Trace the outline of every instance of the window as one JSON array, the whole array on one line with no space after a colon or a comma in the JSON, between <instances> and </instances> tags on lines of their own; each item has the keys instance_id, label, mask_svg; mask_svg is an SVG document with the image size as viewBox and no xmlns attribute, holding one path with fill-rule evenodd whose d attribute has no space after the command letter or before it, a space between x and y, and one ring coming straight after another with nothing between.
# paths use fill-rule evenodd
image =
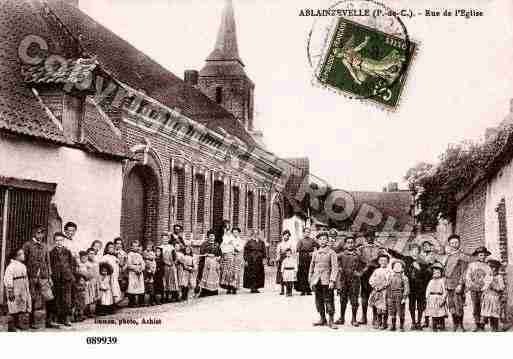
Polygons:
<instances>
[{"instance_id":1,"label":"window","mask_svg":"<svg viewBox=\"0 0 513 359\"><path fill-rule=\"evenodd\" d=\"M248 216L247 221L247 228L249 229L253 229L254 209L254 199L253 192L251 191L248 192L247 205L247 212Z\"/></svg>"},{"instance_id":2,"label":"window","mask_svg":"<svg viewBox=\"0 0 513 359\"><path fill-rule=\"evenodd\" d=\"M266 226L266 197L265 195L261 195L260 198L260 230L265 230Z\"/></svg>"},{"instance_id":3,"label":"window","mask_svg":"<svg viewBox=\"0 0 513 359\"><path fill-rule=\"evenodd\" d=\"M177 194L176 220L183 221L185 217L185 172L183 168L175 168L175 174Z\"/></svg>"},{"instance_id":4,"label":"window","mask_svg":"<svg viewBox=\"0 0 513 359\"><path fill-rule=\"evenodd\" d=\"M222 87L216 87L215 97L216 103L221 104L223 100L223 94Z\"/></svg>"},{"instance_id":5,"label":"window","mask_svg":"<svg viewBox=\"0 0 513 359\"><path fill-rule=\"evenodd\" d=\"M240 202L240 191L238 187L233 187L232 190L233 211L231 212L233 213L232 218L232 223L233 227L237 227L239 226L239 222Z\"/></svg>"},{"instance_id":6,"label":"window","mask_svg":"<svg viewBox=\"0 0 513 359\"><path fill-rule=\"evenodd\" d=\"M196 175L196 192L197 214L197 218L196 222L199 223L204 223L205 211L205 179L204 175Z\"/></svg>"}]
</instances>

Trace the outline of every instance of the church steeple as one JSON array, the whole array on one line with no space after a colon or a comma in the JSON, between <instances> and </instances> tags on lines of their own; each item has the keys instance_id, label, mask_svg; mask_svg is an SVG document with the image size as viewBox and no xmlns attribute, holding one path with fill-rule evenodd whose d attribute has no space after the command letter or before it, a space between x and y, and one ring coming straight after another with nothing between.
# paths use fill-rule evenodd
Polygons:
<instances>
[{"instance_id":1,"label":"church steeple","mask_svg":"<svg viewBox=\"0 0 513 359\"><path fill-rule=\"evenodd\" d=\"M207 58L205 65L199 73L197 85L209 98L217 103L233 114L243 125L249 131L253 131L254 93L254 84L247 76L244 69L244 64L241 59L239 53L236 31L236 25L232 0L226 0L222 15L214 49Z\"/></svg>"},{"instance_id":2,"label":"church steeple","mask_svg":"<svg viewBox=\"0 0 513 359\"><path fill-rule=\"evenodd\" d=\"M220 24L214 49L208 57L206 61L238 61L242 66L243 64L239 56L236 30L236 26L233 5L231 0L226 0L222 15L221 22Z\"/></svg>"}]
</instances>

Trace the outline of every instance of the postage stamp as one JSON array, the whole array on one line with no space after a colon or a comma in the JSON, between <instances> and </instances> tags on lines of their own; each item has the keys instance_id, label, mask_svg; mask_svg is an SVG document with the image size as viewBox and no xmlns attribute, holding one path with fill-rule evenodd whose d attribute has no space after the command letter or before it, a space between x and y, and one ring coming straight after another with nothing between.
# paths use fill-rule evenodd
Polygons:
<instances>
[{"instance_id":1,"label":"postage stamp","mask_svg":"<svg viewBox=\"0 0 513 359\"><path fill-rule=\"evenodd\" d=\"M320 63L316 78L321 85L343 92L348 97L359 99L367 99L381 105L390 110L395 110L399 104L400 99L411 62L412 56L415 52L415 43L395 35L386 33L377 29L341 17L337 21L329 39L324 56Z\"/></svg>"}]
</instances>

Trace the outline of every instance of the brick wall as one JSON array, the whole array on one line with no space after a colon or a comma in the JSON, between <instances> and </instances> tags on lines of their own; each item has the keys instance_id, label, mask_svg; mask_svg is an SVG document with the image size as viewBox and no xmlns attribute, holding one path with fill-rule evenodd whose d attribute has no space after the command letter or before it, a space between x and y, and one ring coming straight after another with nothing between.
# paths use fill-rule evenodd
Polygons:
<instances>
[{"instance_id":1,"label":"brick wall","mask_svg":"<svg viewBox=\"0 0 513 359\"><path fill-rule=\"evenodd\" d=\"M462 199L458 205L455 232L461 236L462 241L462 245L465 251L469 252L480 246L485 244L485 215L486 193L486 182L481 182L475 186L473 190Z\"/></svg>"}]
</instances>

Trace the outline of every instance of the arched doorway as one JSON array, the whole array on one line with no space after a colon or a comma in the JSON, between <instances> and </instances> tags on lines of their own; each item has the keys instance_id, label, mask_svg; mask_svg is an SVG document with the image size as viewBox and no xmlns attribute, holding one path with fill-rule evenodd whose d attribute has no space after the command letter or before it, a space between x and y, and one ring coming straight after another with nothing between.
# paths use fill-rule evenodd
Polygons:
<instances>
[{"instance_id":1,"label":"arched doorway","mask_svg":"<svg viewBox=\"0 0 513 359\"><path fill-rule=\"evenodd\" d=\"M270 258L276 258L276 249L278 244L281 239L281 236L283 221L282 211L278 201L274 201L271 207L270 228Z\"/></svg>"},{"instance_id":2,"label":"arched doorway","mask_svg":"<svg viewBox=\"0 0 513 359\"><path fill-rule=\"evenodd\" d=\"M158 210L159 191L158 190L158 180L151 167L143 165L135 165L125 177L123 189L122 206L121 235L126 249L134 239L140 240L142 244L152 240L156 244L157 236Z\"/></svg>"}]
</instances>

